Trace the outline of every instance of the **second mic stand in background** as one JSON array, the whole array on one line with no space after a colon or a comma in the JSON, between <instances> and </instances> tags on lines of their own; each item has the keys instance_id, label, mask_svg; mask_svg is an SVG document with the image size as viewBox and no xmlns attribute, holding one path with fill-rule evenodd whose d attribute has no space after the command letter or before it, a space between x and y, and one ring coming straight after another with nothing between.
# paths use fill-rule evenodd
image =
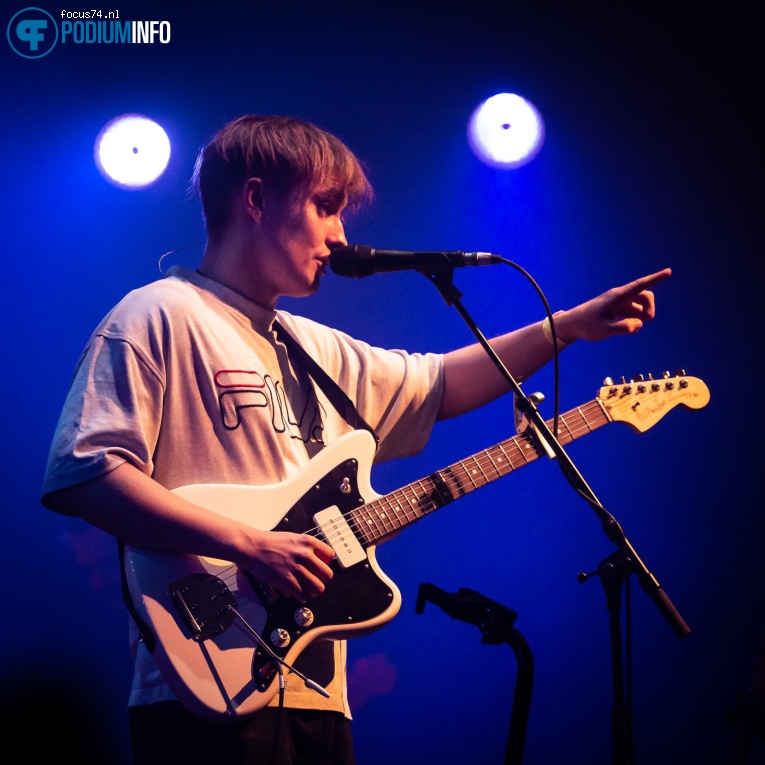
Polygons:
<instances>
[{"instance_id":1,"label":"second mic stand in background","mask_svg":"<svg viewBox=\"0 0 765 765\"><path fill-rule=\"evenodd\" d=\"M454 266L445 260L444 265L419 271L435 285L448 305L455 307L510 386L516 397L516 405L525 416L532 433L551 457L557 458L560 469L575 491L587 501L595 512L608 539L616 545L616 551L605 559L593 575L597 575L604 587L610 619L614 699L612 711L612 762L616 765L634 765L635 756L630 689L624 682L624 663L620 622L622 584L626 582L629 595L629 577L635 573L641 586L679 637L683 638L690 634L690 630L654 576L647 568L625 535L620 525L599 501L538 411L534 397L527 397L461 303L461 295L452 282ZM626 624L630 625L629 602L628 598ZM500 259L505 264L515 266L511 261ZM589 574L579 577L585 581Z\"/></svg>"},{"instance_id":2,"label":"second mic stand in background","mask_svg":"<svg viewBox=\"0 0 765 765\"><path fill-rule=\"evenodd\" d=\"M521 765L525 743L532 694L534 670L533 656L526 640L514 625L517 615L512 609L495 602L470 589L462 588L456 593L448 593L432 584L422 583L419 588L415 612L422 615L426 601L436 604L451 617L477 626L482 630L482 643L493 644L508 643L517 658L518 670L513 698L510 723L505 752L504 765Z\"/></svg>"}]
</instances>

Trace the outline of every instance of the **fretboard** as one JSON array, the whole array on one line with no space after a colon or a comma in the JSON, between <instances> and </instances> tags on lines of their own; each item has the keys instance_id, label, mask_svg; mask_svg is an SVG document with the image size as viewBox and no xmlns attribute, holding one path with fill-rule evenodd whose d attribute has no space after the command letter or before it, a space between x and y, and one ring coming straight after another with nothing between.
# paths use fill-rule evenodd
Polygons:
<instances>
[{"instance_id":1,"label":"fretboard","mask_svg":"<svg viewBox=\"0 0 765 765\"><path fill-rule=\"evenodd\" d=\"M373 544L429 514L435 510L480 488L535 460L546 453L532 434L526 431L379 498L349 512L347 517L364 544ZM599 398L595 399L580 407L569 411L559 417L558 441L564 446L612 421ZM552 431L553 420L547 423Z\"/></svg>"}]
</instances>

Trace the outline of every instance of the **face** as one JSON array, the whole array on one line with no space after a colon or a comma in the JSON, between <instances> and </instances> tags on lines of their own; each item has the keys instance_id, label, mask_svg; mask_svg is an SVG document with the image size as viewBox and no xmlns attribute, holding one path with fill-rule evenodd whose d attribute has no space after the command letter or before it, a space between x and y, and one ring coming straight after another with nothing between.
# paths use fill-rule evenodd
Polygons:
<instances>
[{"instance_id":1,"label":"face","mask_svg":"<svg viewBox=\"0 0 765 765\"><path fill-rule=\"evenodd\" d=\"M314 187L307 193L302 193L284 201L266 195L263 201L260 229L261 233L257 273L252 275L260 295L258 302L274 307L279 296L301 297L313 294L318 289L320 277L326 273L329 255L333 249L347 244L341 216L347 202L344 191L323 187Z\"/></svg>"}]
</instances>

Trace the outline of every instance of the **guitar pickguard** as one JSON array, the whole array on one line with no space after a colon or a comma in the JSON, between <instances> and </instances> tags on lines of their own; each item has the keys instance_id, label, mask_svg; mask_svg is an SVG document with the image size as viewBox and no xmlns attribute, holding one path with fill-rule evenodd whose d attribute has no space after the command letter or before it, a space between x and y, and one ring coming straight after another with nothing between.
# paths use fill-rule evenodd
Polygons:
<instances>
[{"instance_id":1,"label":"guitar pickguard","mask_svg":"<svg viewBox=\"0 0 765 765\"><path fill-rule=\"evenodd\" d=\"M332 631L332 627L350 627L368 622L384 613L393 604L394 592L378 575L366 559L346 568L335 559L331 564L333 576L320 597L301 603L293 598L283 598L254 578L248 575L252 587L261 599L267 614L262 637L277 656L284 658L298 639L319 628L331 628L321 637L339 637L341 633ZM314 515L323 508L334 506L344 514L363 503L358 484L358 461L352 458L342 462L311 487L294 505L273 530L308 534L315 528ZM257 646L253 659L253 679L259 689L264 690L273 679L276 669L271 658L261 646Z\"/></svg>"}]
</instances>

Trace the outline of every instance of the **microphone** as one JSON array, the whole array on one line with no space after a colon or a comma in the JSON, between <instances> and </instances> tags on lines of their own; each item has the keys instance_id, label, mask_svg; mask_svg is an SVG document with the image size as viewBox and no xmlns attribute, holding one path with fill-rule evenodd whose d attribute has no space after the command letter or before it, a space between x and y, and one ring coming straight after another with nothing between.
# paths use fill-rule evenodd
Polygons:
<instances>
[{"instance_id":1,"label":"microphone","mask_svg":"<svg viewBox=\"0 0 765 765\"><path fill-rule=\"evenodd\" d=\"M329 257L329 263L332 271L341 276L361 278L377 273L413 270L425 273L429 273L448 268L497 264L501 261L500 256L484 252L419 252L379 249L371 248L362 245L343 246L332 251Z\"/></svg>"}]
</instances>

